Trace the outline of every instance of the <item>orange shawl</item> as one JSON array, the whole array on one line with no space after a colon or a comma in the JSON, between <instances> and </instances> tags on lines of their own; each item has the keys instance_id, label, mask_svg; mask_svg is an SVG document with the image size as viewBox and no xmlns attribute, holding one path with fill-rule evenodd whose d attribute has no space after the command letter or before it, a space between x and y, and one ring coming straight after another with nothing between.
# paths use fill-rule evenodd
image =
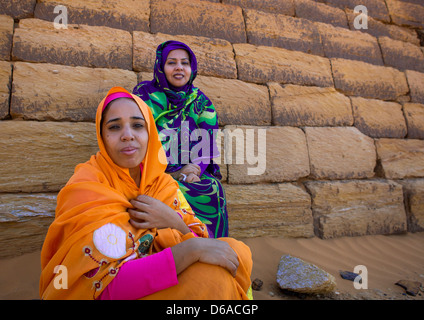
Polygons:
<instances>
[{"instance_id":1,"label":"orange shawl","mask_svg":"<svg viewBox=\"0 0 424 320\"><path fill-rule=\"evenodd\" d=\"M100 132L100 124L105 97L97 108L96 119L96 128L99 152L91 157L87 162L76 166L74 174L58 195L55 220L49 228L41 253L41 264L40 295L42 299L96 299L117 273L121 265L128 260L157 252L177 244L194 235L190 234L184 235L175 229L136 229L130 224L127 209L132 207L129 201L142 193L160 200L181 214L186 224L200 237L208 237L206 227L195 216L179 190L177 182L169 175L165 174L166 158L150 109L140 98L131 94L141 111L146 121L149 138L147 152L144 160L140 186L139 188L129 174L129 170L116 165L107 154ZM117 92L129 93L123 88L115 87L110 90L108 95Z\"/></svg>"}]
</instances>

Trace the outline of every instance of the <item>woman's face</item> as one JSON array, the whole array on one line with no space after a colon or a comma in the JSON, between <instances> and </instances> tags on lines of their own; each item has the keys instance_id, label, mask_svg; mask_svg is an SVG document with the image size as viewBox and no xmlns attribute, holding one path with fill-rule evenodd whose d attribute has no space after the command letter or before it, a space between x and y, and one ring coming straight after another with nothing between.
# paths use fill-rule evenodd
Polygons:
<instances>
[{"instance_id":1,"label":"woman's face","mask_svg":"<svg viewBox=\"0 0 424 320\"><path fill-rule=\"evenodd\" d=\"M147 151L148 141L149 138L145 120L137 104L133 100L125 98L121 98L111 102L103 117L102 132L102 136L105 147L108 154L115 163L120 167L138 170L140 164L145 157Z\"/></svg>"},{"instance_id":2,"label":"woman's face","mask_svg":"<svg viewBox=\"0 0 424 320\"><path fill-rule=\"evenodd\" d=\"M171 50L164 65L164 70L168 83L175 87L181 87L185 85L190 80L191 72L191 67L188 52L182 49Z\"/></svg>"}]
</instances>

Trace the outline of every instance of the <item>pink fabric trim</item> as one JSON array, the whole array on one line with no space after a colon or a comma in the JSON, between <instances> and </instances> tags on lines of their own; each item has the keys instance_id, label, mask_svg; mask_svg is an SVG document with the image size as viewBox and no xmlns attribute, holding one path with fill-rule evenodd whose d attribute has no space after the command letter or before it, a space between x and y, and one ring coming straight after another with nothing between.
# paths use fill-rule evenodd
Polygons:
<instances>
[{"instance_id":1,"label":"pink fabric trim","mask_svg":"<svg viewBox=\"0 0 424 320\"><path fill-rule=\"evenodd\" d=\"M107 105L112 101L119 98L126 97L124 98L129 98L133 99L133 98L130 94L123 92L116 92L107 96L103 106L103 111Z\"/></svg>"},{"instance_id":2,"label":"pink fabric trim","mask_svg":"<svg viewBox=\"0 0 424 320\"><path fill-rule=\"evenodd\" d=\"M142 258L129 261L123 264L115 277L103 291L98 300L135 300L178 284L175 262L172 253L171 248L167 248L161 252Z\"/></svg>"}]
</instances>

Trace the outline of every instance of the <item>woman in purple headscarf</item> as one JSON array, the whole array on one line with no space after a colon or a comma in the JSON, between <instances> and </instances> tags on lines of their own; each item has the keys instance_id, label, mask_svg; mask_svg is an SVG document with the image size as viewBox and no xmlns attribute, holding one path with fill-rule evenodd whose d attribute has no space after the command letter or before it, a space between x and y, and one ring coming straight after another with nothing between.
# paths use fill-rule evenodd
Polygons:
<instances>
[{"instance_id":1,"label":"woman in purple headscarf","mask_svg":"<svg viewBox=\"0 0 424 320\"><path fill-rule=\"evenodd\" d=\"M151 108L161 140L167 155L168 163L166 171L178 181L181 190L198 218L208 226L210 237L228 237L228 217L225 192L220 181L221 177L219 166L211 159L218 156L216 137L219 128L216 110L208 97L192 84L197 74L197 60L191 49L183 43L176 41L166 41L158 46L156 53L156 59L154 69L154 79L150 81L143 81L134 88L133 93L139 96Z\"/></svg>"}]
</instances>

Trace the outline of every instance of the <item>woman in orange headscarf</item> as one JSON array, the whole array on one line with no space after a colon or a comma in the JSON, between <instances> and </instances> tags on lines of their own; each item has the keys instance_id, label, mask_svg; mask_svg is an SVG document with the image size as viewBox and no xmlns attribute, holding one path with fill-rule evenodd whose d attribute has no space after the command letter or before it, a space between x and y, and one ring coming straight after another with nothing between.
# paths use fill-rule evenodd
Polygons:
<instances>
[{"instance_id":1,"label":"woman in orange headscarf","mask_svg":"<svg viewBox=\"0 0 424 320\"><path fill-rule=\"evenodd\" d=\"M43 299L247 299L252 265L251 253L248 247L241 242L230 238L210 239L205 226L193 213L173 178L164 172L166 167L166 157L149 108L141 99L122 88L116 87L111 89L105 99L99 104L96 115L96 128L99 150L90 160L77 166L74 174L58 195L55 219L48 231L41 253L42 272L40 282L40 295Z\"/></svg>"}]
</instances>

